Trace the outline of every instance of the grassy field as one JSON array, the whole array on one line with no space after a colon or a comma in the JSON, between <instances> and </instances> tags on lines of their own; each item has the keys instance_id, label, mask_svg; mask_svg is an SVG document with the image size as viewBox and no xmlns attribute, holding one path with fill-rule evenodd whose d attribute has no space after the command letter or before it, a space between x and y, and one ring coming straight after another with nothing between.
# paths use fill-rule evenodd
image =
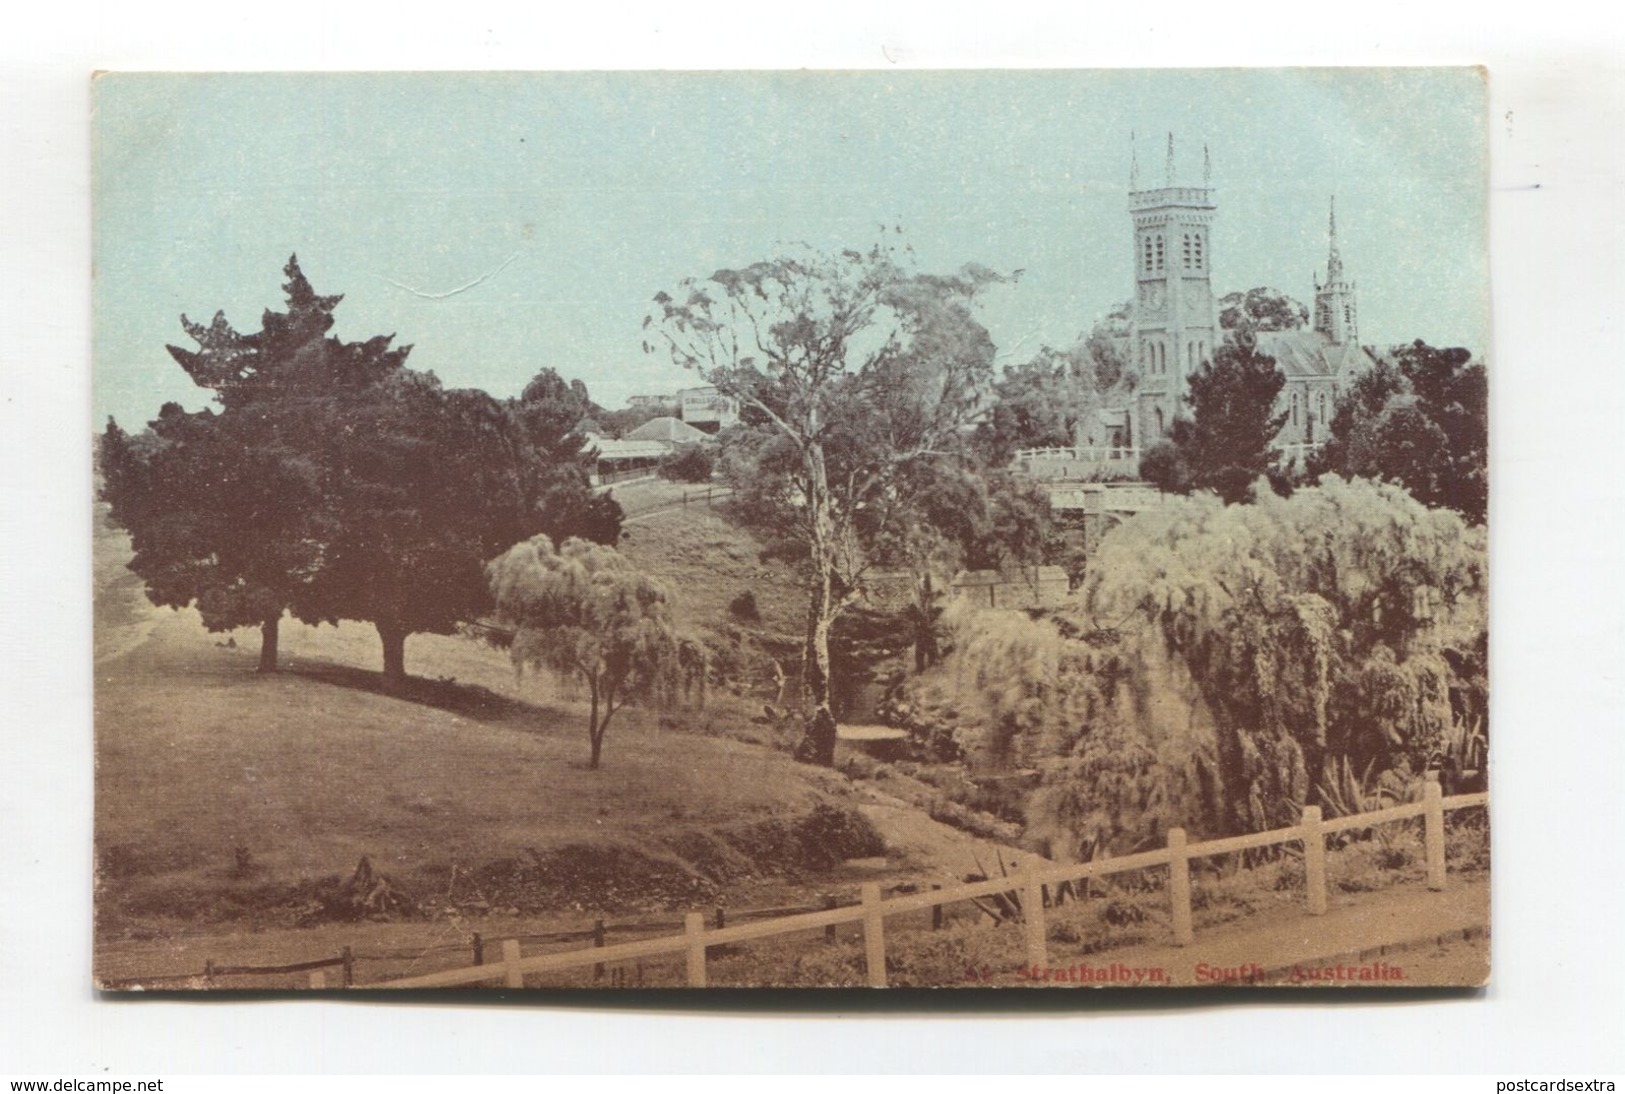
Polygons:
<instances>
[{"instance_id":1,"label":"grassy field","mask_svg":"<svg viewBox=\"0 0 1625 1094\"><path fill-rule=\"evenodd\" d=\"M751 723L754 700L715 695L705 710L622 712L608 734L603 770L588 771L585 708L558 680L515 674L505 654L463 637L414 636L407 642L408 692L383 692L377 636L367 625L310 628L284 620L280 674L256 675L258 630L209 635L194 612L153 609L127 570L128 545L121 533L102 525L95 559L98 970L105 978L182 971L198 946L272 962L322 954L368 930L405 934L395 948L421 946L470 919L530 930L575 926L598 914L619 922L670 909L768 906L810 900L870 879L955 878L989 845L930 819L910 802L840 773L793 763L783 730ZM636 526L627 549L676 589L685 626L703 628L726 618L728 601L743 588L755 589L766 626L793 626L795 590L756 558L756 545L708 512L678 510ZM323 895L352 874L362 856L416 904L417 924L330 923L318 915ZM886 853L846 864L828 854L830 817L869 817Z\"/></svg>"},{"instance_id":2,"label":"grassy field","mask_svg":"<svg viewBox=\"0 0 1625 1094\"><path fill-rule=\"evenodd\" d=\"M204 964L291 964L353 947L362 984L470 962L472 933L491 939L587 929L602 916L616 940L672 932L674 912L818 904L829 893L849 902L866 880L890 886L951 885L972 871L1033 856L1010 848L1018 830L991 817L955 828L932 819L952 794L907 764L883 765L844 749L834 772L792 762L792 732L753 721L761 697L714 696L707 708L655 713L628 708L609 732L602 771L588 771L584 708L568 686L544 677L517 677L503 653L461 637L414 636L407 644L408 691L384 693L375 631L357 624L318 628L283 623L283 673L256 675L258 631L209 635L194 613L152 609L124 565L129 544L104 524L96 550L97 975L107 981L195 975ZM760 562L755 542L702 508L655 513L632 527L625 550L672 587L684 627L705 632L726 625L729 601L743 588L755 591L763 628L795 628L800 596L784 572ZM953 983L968 965L1019 963L1018 930L959 904L940 933L923 923L897 922L896 983ZM1052 942L1078 953L1154 943L1168 933L1166 898L1156 880L1105 887L1052 924ZM714 954L713 983L843 983L860 976L859 947L845 930L835 947L814 936ZM1299 865L1288 859L1256 869L1199 875L1195 880L1196 923L1203 931L1298 915ZM1328 856L1335 903L1420 878L1420 842L1407 829L1381 847L1355 843ZM414 907L391 923L328 916L324 902L365 857ZM1451 869L1487 869L1487 833L1470 827L1451 830ZM680 982L680 962L611 970L618 987ZM857 816L880 841L865 849L844 818ZM223 981L230 986L299 986L299 978ZM589 971L560 983L596 984Z\"/></svg>"}]
</instances>

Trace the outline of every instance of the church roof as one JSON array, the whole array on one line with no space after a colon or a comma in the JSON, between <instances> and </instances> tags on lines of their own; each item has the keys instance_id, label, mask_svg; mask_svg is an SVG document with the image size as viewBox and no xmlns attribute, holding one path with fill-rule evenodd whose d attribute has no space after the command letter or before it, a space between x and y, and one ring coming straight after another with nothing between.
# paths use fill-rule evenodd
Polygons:
<instances>
[{"instance_id":1,"label":"church roof","mask_svg":"<svg viewBox=\"0 0 1625 1094\"><path fill-rule=\"evenodd\" d=\"M661 415L648 421L626 434L625 439L635 441L659 441L673 444L678 443L694 443L710 441L711 437L700 430L674 417Z\"/></svg>"},{"instance_id":2,"label":"church roof","mask_svg":"<svg viewBox=\"0 0 1625 1094\"><path fill-rule=\"evenodd\" d=\"M1301 329L1286 331L1266 331L1257 333L1257 352L1274 358L1282 373L1289 379L1340 378L1352 369L1362 367L1367 361L1367 353L1355 343L1334 344L1326 334L1315 330Z\"/></svg>"}]
</instances>

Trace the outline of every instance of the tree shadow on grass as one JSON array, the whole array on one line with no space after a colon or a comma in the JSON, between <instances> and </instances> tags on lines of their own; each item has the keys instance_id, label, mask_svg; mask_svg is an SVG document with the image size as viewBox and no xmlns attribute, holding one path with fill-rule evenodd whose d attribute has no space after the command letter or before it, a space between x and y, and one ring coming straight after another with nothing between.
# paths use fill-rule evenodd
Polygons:
<instances>
[{"instance_id":1,"label":"tree shadow on grass","mask_svg":"<svg viewBox=\"0 0 1625 1094\"><path fill-rule=\"evenodd\" d=\"M399 681L389 681L379 672L329 662L302 661L282 668L284 674L430 707L482 722L507 722L522 727L533 727L546 710L530 703L499 694L483 686L442 679L434 680L411 676Z\"/></svg>"}]
</instances>

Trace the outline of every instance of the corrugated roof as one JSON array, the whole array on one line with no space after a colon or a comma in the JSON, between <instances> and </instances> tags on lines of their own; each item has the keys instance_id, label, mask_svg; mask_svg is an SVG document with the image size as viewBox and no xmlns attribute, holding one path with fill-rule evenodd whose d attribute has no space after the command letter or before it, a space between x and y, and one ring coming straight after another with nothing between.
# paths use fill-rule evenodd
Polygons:
<instances>
[{"instance_id":1,"label":"corrugated roof","mask_svg":"<svg viewBox=\"0 0 1625 1094\"><path fill-rule=\"evenodd\" d=\"M672 416L660 416L652 419L628 433L624 440L633 441L660 441L670 443L695 443L711 440L709 436L702 431Z\"/></svg>"},{"instance_id":2,"label":"corrugated roof","mask_svg":"<svg viewBox=\"0 0 1625 1094\"><path fill-rule=\"evenodd\" d=\"M661 441L621 440L605 438L589 435L589 444L596 449L598 458L605 460L651 458L661 458L671 453L671 446Z\"/></svg>"}]
</instances>

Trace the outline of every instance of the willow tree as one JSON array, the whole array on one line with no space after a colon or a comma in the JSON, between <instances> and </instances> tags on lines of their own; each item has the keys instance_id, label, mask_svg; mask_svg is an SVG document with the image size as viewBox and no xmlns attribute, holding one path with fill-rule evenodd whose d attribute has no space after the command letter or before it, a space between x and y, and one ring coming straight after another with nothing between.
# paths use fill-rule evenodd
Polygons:
<instances>
[{"instance_id":1,"label":"willow tree","mask_svg":"<svg viewBox=\"0 0 1625 1094\"><path fill-rule=\"evenodd\" d=\"M695 371L764 424L763 492L776 502L767 508L771 536L795 545L808 590L804 672L811 714L797 757L825 765L833 763L837 727L830 706L830 635L837 618L862 595L863 576L873 563L868 547L877 527L904 516L900 480L904 470L953 446L992 381L994 344L972 311L977 293L1001 277L974 265L948 277L917 274L891 246L878 245L866 251L801 252L681 282L674 293L660 292L646 321L646 351L666 351L677 364Z\"/></svg>"},{"instance_id":2,"label":"willow tree","mask_svg":"<svg viewBox=\"0 0 1625 1094\"><path fill-rule=\"evenodd\" d=\"M556 550L545 534L515 545L488 565L486 572L497 607L497 625L513 629L511 655L517 665L545 668L583 681L591 698L589 716L590 768L600 767L603 740L613 716L629 702L674 696L679 674L679 644L665 591L612 548L572 538Z\"/></svg>"},{"instance_id":3,"label":"willow tree","mask_svg":"<svg viewBox=\"0 0 1625 1094\"><path fill-rule=\"evenodd\" d=\"M1165 657L1189 678L1213 727L1222 828L1233 831L1258 830L1289 821L1298 807L1321 796L1328 768L1335 764L1415 773L1437 759L1452 719L1479 705L1485 647L1485 545L1482 530L1471 528L1454 512L1427 509L1399 487L1327 477L1285 499L1260 489L1257 504L1226 507L1214 497L1195 497L1137 517L1104 538L1092 579L1065 614L1070 625L1087 634L1109 625L1124 653Z\"/></svg>"}]
</instances>

